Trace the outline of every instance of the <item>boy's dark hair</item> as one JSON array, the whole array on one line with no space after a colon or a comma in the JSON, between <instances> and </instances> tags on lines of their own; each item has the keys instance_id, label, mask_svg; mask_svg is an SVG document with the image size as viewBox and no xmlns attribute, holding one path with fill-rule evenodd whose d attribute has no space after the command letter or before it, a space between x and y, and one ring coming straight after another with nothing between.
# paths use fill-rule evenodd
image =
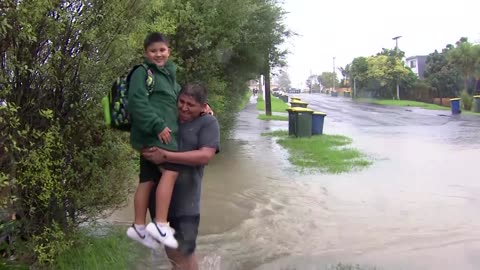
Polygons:
<instances>
[{"instance_id":1,"label":"boy's dark hair","mask_svg":"<svg viewBox=\"0 0 480 270\"><path fill-rule=\"evenodd\" d=\"M156 42L162 42L169 46L169 42L165 35L159 32L153 32L149 34L148 34L144 41L144 50L145 50L152 44Z\"/></svg>"},{"instance_id":2,"label":"boy's dark hair","mask_svg":"<svg viewBox=\"0 0 480 270\"><path fill-rule=\"evenodd\" d=\"M182 88L179 94L180 95L184 94L185 95L193 97L195 101L201 104L203 104L207 103L207 91L206 87L199 83L186 83Z\"/></svg>"}]
</instances>

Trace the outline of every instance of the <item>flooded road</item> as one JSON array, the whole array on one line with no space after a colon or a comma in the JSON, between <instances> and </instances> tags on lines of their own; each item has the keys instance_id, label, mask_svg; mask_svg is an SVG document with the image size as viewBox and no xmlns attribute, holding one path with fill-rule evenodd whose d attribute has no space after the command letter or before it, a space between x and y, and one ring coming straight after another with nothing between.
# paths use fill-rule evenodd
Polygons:
<instances>
[{"instance_id":1,"label":"flooded road","mask_svg":"<svg viewBox=\"0 0 480 270\"><path fill-rule=\"evenodd\" d=\"M240 113L234 137L222 145L222 151L207 168L204 180L202 196L202 216L198 249L202 269L324 269L327 264L345 263L375 266L379 269L480 269L480 177L478 171L480 164L480 117L462 115L451 118L449 111L429 111L420 109L382 106L353 103L350 99L320 95L297 95L309 103L309 107L327 113L324 133L345 135L353 138L355 147L363 151L374 160L373 166L361 171L337 175L319 174L302 176L287 162L287 153L270 138L260 136L261 132L287 128L287 122L270 122L257 120L256 104L250 104ZM115 223L130 225L133 205L116 213L109 220ZM148 255L144 263L151 269L168 269L165 264L152 267ZM160 260L166 262L163 253Z\"/></svg>"}]
</instances>

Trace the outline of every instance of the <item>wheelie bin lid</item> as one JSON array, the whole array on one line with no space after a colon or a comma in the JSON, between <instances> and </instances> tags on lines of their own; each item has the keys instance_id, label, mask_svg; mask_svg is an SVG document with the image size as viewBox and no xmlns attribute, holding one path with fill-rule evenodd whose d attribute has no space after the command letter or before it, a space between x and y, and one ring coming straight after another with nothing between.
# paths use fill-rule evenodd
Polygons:
<instances>
[{"instance_id":1,"label":"wheelie bin lid","mask_svg":"<svg viewBox=\"0 0 480 270\"><path fill-rule=\"evenodd\" d=\"M314 115L325 115L326 117L327 114L323 112L320 112L316 111L318 112L313 112Z\"/></svg>"},{"instance_id":2,"label":"wheelie bin lid","mask_svg":"<svg viewBox=\"0 0 480 270\"><path fill-rule=\"evenodd\" d=\"M294 107L290 109L292 110L290 111L295 112L303 112L311 113L315 112L311 109L298 107Z\"/></svg>"},{"instance_id":3,"label":"wheelie bin lid","mask_svg":"<svg viewBox=\"0 0 480 270\"><path fill-rule=\"evenodd\" d=\"M450 100L450 101L461 100L461 98L453 98L451 99Z\"/></svg>"},{"instance_id":4,"label":"wheelie bin lid","mask_svg":"<svg viewBox=\"0 0 480 270\"><path fill-rule=\"evenodd\" d=\"M289 103L294 104L309 104L307 102L299 101L292 101Z\"/></svg>"}]
</instances>

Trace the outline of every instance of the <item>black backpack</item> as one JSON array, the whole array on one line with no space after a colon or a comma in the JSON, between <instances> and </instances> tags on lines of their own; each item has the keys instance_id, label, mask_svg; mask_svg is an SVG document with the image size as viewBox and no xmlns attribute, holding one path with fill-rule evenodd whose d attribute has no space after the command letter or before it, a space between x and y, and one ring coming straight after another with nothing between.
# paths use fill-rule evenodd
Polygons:
<instances>
[{"instance_id":1,"label":"black backpack","mask_svg":"<svg viewBox=\"0 0 480 270\"><path fill-rule=\"evenodd\" d=\"M146 70L148 74L146 80L147 88L149 95L153 91L154 83L154 77L153 73L145 63L140 65L136 65L128 71L119 77L114 81L108 94L102 98L102 105L104 112L104 120L107 125L115 129L123 131L130 131L131 127L131 120L128 111L128 94L129 82L131 75L135 69L141 66Z\"/></svg>"}]
</instances>

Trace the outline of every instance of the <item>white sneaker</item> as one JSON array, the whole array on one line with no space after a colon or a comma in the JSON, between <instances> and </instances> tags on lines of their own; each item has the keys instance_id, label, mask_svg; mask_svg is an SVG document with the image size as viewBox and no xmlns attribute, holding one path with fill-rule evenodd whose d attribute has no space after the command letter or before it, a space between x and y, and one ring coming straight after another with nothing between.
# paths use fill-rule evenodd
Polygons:
<instances>
[{"instance_id":1,"label":"white sneaker","mask_svg":"<svg viewBox=\"0 0 480 270\"><path fill-rule=\"evenodd\" d=\"M151 249L160 249L161 245L158 241L154 239L145 231L143 235L139 232L136 229L133 224L132 226L127 229L127 236L132 239Z\"/></svg>"},{"instance_id":2,"label":"white sneaker","mask_svg":"<svg viewBox=\"0 0 480 270\"><path fill-rule=\"evenodd\" d=\"M178 248L178 243L176 239L174 237L174 229L169 226L168 223L166 225L160 224L155 223L157 222L151 222L146 226L146 230L148 234L149 234L156 240L157 240L167 246L174 249Z\"/></svg>"}]
</instances>

